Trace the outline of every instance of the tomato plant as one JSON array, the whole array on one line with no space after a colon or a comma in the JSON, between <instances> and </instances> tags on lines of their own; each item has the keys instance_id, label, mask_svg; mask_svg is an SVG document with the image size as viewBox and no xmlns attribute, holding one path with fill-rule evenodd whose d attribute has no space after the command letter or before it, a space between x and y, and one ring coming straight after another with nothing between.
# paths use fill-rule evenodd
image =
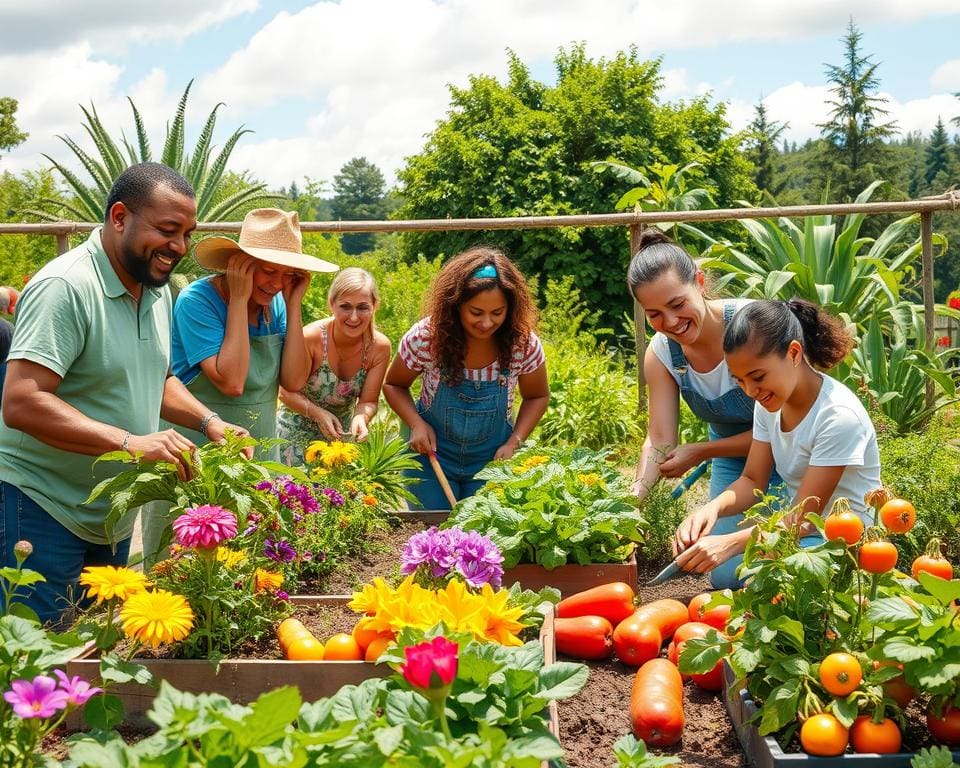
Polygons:
<instances>
[{"instance_id":1,"label":"tomato plant","mask_svg":"<svg viewBox=\"0 0 960 768\"><path fill-rule=\"evenodd\" d=\"M880 520L889 531L900 534L910 531L913 527L916 520L916 512L913 504L906 500L894 498L886 502L879 510Z\"/></svg>"},{"instance_id":2,"label":"tomato plant","mask_svg":"<svg viewBox=\"0 0 960 768\"><path fill-rule=\"evenodd\" d=\"M898 554L896 547L888 541L878 540L867 541L861 546L858 556L858 565L865 571L875 574L883 574L892 570L896 565Z\"/></svg>"},{"instance_id":3,"label":"tomato plant","mask_svg":"<svg viewBox=\"0 0 960 768\"><path fill-rule=\"evenodd\" d=\"M926 572L943 579L953 579L953 565L941 555L941 541L935 537L930 539L924 553L914 559L911 569L911 574L915 580L919 578L919 573Z\"/></svg>"},{"instance_id":4,"label":"tomato plant","mask_svg":"<svg viewBox=\"0 0 960 768\"><path fill-rule=\"evenodd\" d=\"M827 516L824 522L824 535L829 540L842 540L848 547L858 542L864 531L864 524L858 515L848 509L847 511L835 512Z\"/></svg>"}]
</instances>

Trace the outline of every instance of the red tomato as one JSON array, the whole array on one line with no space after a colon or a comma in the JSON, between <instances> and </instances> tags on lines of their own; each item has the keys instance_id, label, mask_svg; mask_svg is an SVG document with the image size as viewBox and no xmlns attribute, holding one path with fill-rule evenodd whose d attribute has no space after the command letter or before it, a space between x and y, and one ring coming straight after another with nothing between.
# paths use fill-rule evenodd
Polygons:
<instances>
[{"instance_id":1,"label":"red tomato","mask_svg":"<svg viewBox=\"0 0 960 768\"><path fill-rule=\"evenodd\" d=\"M960 745L960 708L948 706L940 717L936 716L931 708L927 714L927 725L930 732L938 742L951 746Z\"/></svg>"},{"instance_id":2,"label":"red tomato","mask_svg":"<svg viewBox=\"0 0 960 768\"><path fill-rule=\"evenodd\" d=\"M851 511L846 511L828 515L824 522L824 535L829 541L841 539L849 546L855 544L863 534L864 524L858 515Z\"/></svg>"},{"instance_id":3,"label":"red tomato","mask_svg":"<svg viewBox=\"0 0 960 768\"><path fill-rule=\"evenodd\" d=\"M613 643L616 655L623 663L632 666L639 666L659 655L662 642L662 638L659 629L652 624L632 615L618 624L613 634Z\"/></svg>"},{"instance_id":4,"label":"red tomato","mask_svg":"<svg viewBox=\"0 0 960 768\"><path fill-rule=\"evenodd\" d=\"M706 637L707 633L714 628L702 622L687 622L679 627L676 631L668 647L667 657L673 664L678 664L680 655L683 651L687 640L694 638L701 638ZM684 680L689 679L689 675L681 674Z\"/></svg>"},{"instance_id":5,"label":"red tomato","mask_svg":"<svg viewBox=\"0 0 960 768\"><path fill-rule=\"evenodd\" d=\"M684 725L683 698L683 683L678 669L666 659L655 658L645 663L637 672L632 685L629 710L634 735L650 746L668 746L676 743L681 739Z\"/></svg>"},{"instance_id":6,"label":"red tomato","mask_svg":"<svg viewBox=\"0 0 960 768\"><path fill-rule=\"evenodd\" d=\"M702 689L713 692L718 692L722 690L723 686L723 663L721 659L710 672L704 673L695 673L691 675L693 682Z\"/></svg>"},{"instance_id":7,"label":"red tomato","mask_svg":"<svg viewBox=\"0 0 960 768\"><path fill-rule=\"evenodd\" d=\"M879 509L879 517L885 527L893 533L905 533L913 528L916 518L916 512L914 506L908 501L900 499L890 499Z\"/></svg>"},{"instance_id":8,"label":"red tomato","mask_svg":"<svg viewBox=\"0 0 960 768\"><path fill-rule=\"evenodd\" d=\"M613 654L612 636L613 628L608 620L599 616L582 616L571 618L559 618L555 620L555 638L557 651L573 658L584 660L594 660L608 658Z\"/></svg>"},{"instance_id":9,"label":"red tomato","mask_svg":"<svg viewBox=\"0 0 960 768\"><path fill-rule=\"evenodd\" d=\"M901 750L902 737L899 728L894 720L886 718L881 723L875 723L870 715L862 715L857 717L850 729L849 734L851 746L855 752L863 753L896 754Z\"/></svg>"},{"instance_id":10,"label":"red tomato","mask_svg":"<svg viewBox=\"0 0 960 768\"><path fill-rule=\"evenodd\" d=\"M692 598L688 606L689 617L691 622L702 622L720 630L724 629L731 613L731 605L716 605L712 607L706 607L713 597L713 593L702 593Z\"/></svg>"},{"instance_id":11,"label":"red tomato","mask_svg":"<svg viewBox=\"0 0 960 768\"><path fill-rule=\"evenodd\" d=\"M914 579L917 580L921 572L926 572L937 577L948 580L952 579L953 575L953 567L949 561L942 557L937 557L924 554L917 557L913 562L911 572Z\"/></svg>"},{"instance_id":12,"label":"red tomato","mask_svg":"<svg viewBox=\"0 0 960 768\"><path fill-rule=\"evenodd\" d=\"M689 621L689 614L688 607L679 601L672 599L660 599L638 607L633 615L642 621L653 625L660 631L662 641L670 639L678 627Z\"/></svg>"},{"instance_id":13,"label":"red tomato","mask_svg":"<svg viewBox=\"0 0 960 768\"><path fill-rule=\"evenodd\" d=\"M886 573L895 567L898 555L896 547L888 541L867 541L861 546L858 556L858 563L860 568L871 573L878 574Z\"/></svg>"},{"instance_id":14,"label":"red tomato","mask_svg":"<svg viewBox=\"0 0 960 768\"><path fill-rule=\"evenodd\" d=\"M605 617L614 627L634 612L634 591L628 584L621 582L614 582L595 587L572 595L560 601L557 605L557 617L568 618L590 615Z\"/></svg>"}]
</instances>

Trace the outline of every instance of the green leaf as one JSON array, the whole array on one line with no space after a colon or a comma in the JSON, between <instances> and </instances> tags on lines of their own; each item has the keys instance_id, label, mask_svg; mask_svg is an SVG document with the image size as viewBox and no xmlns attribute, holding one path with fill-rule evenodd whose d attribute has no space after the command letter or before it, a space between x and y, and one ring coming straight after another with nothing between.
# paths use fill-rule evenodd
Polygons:
<instances>
[{"instance_id":1,"label":"green leaf","mask_svg":"<svg viewBox=\"0 0 960 768\"><path fill-rule=\"evenodd\" d=\"M374 740L381 753L386 757L391 757L397 749L402 741L403 737L403 725L396 725L390 727L377 729L374 733Z\"/></svg>"},{"instance_id":2,"label":"green leaf","mask_svg":"<svg viewBox=\"0 0 960 768\"><path fill-rule=\"evenodd\" d=\"M659 756L648 753L645 743L637 738L632 734L626 734L616 741L613 746L613 752L618 761L616 768L664 768L681 763L680 758L673 755L667 755Z\"/></svg>"},{"instance_id":3,"label":"green leaf","mask_svg":"<svg viewBox=\"0 0 960 768\"><path fill-rule=\"evenodd\" d=\"M883 647L884 653L888 658L898 661L907 662L932 659L936 654L935 650L930 647L916 644L911 638L903 637L897 637L884 643Z\"/></svg>"},{"instance_id":4,"label":"green leaf","mask_svg":"<svg viewBox=\"0 0 960 768\"><path fill-rule=\"evenodd\" d=\"M800 679L792 679L773 689L761 709L761 719L758 732L763 736L778 731L796 718L797 704L800 691Z\"/></svg>"},{"instance_id":5,"label":"green leaf","mask_svg":"<svg viewBox=\"0 0 960 768\"><path fill-rule=\"evenodd\" d=\"M242 721L242 729L238 732L246 743L254 746L269 744L282 736L292 722L296 721L302 701L299 690L292 686L285 686L262 694L251 706L253 711Z\"/></svg>"},{"instance_id":6,"label":"green leaf","mask_svg":"<svg viewBox=\"0 0 960 768\"><path fill-rule=\"evenodd\" d=\"M918 611L899 597L891 597L883 598L871 602L866 611L867 618L872 622L881 625L894 627L914 624L918 619Z\"/></svg>"},{"instance_id":7,"label":"green leaf","mask_svg":"<svg viewBox=\"0 0 960 768\"><path fill-rule=\"evenodd\" d=\"M100 663L100 676L105 681L121 684L133 682L145 685L150 685L154 683L154 678L148 668L141 664L123 659L111 654L102 657Z\"/></svg>"},{"instance_id":8,"label":"green leaf","mask_svg":"<svg viewBox=\"0 0 960 768\"><path fill-rule=\"evenodd\" d=\"M92 728L107 731L116 728L124 719L124 707L119 697L109 694L101 694L93 697L87 701L83 708L83 720Z\"/></svg>"},{"instance_id":9,"label":"green leaf","mask_svg":"<svg viewBox=\"0 0 960 768\"><path fill-rule=\"evenodd\" d=\"M960 600L960 579L948 580L943 579L922 571L919 575L919 581L922 586L944 606L949 606L954 600Z\"/></svg>"},{"instance_id":10,"label":"green leaf","mask_svg":"<svg viewBox=\"0 0 960 768\"><path fill-rule=\"evenodd\" d=\"M957 765L954 760L951 750L944 746L937 746L928 748L922 748L911 761L910 765L914 768L953 768Z\"/></svg>"},{"instance_id":11,"label":"green leaf","mask_svg":"<svg viewBox=\"0 0 960 768\"><path fill-rule=\"evenodd\" d=\"M545 668L540 675L540 688L536 694L539 698L550 700L568 698L579 692L586 683L588 676L588 669L586 665L568 662L557 662Z\"/></svg>"}]
</instances>

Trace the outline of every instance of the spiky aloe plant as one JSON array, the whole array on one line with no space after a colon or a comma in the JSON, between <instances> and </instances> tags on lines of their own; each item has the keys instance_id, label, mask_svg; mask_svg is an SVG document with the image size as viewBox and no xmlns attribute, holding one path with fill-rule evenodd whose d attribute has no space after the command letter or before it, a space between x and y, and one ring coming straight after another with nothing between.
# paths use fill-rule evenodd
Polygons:
<instances>
[{"instance_id":1,"label":"spiky aloe plant","mask_svg":"<svg viewBox=\"0 0 960 768\"><path fill-rule=\"evenodd\" d=\"M44 155L63 176L75 194L75 200L68 204L52 199L40 199L35 203L39 210L29 211L45 220L62 220L64 212L78 221L104 221L106 198L115 179L130 165L154 160L141 114L134 102L128 97L132 109L136 131L136 144L131 143L122 132L120 145L109 135L92 104L89 109L80 106L86 120L83 127L93 142L99 157L87 152L68 136L57 136L69 147L91 178L93 184L88 184L62 163L49 156ZM255 203L282 199L277 196L265 193L265 184L250 184L222 199L221 189L228 160L236 144L243 135L253 131L242 127L234 131L215 157L212 143L218 109L224 104L218 102L209 115L192 154L185 153L185 121L187 101L192 84L192 79L184 91L172 121L168 122L162 154L157 161L175 169L189 181L196 193L198 221L229 220L230 215Z\"/></svg>"}]
</instances>

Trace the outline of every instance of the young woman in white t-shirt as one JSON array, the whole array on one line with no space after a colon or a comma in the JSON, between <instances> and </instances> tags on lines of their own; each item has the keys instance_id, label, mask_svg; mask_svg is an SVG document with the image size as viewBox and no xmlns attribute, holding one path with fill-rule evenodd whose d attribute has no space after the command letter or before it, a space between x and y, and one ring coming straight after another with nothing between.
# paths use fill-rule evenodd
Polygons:
<instances>
[{"instance_id":1,"label":"young woman in white t-shirt","mask_svg":"<svg viewBox=\"0 0 960 768\"><path fill-rule=\"evenodd\" d=\"M676 531L674 546L678 564L687 572L710 572L715 587L738 585L735 573L750 534L749 527L722 534L711 534L719 519L740 514L756 502L755 490L765 488L775 465L794 505L803 502L803 512L827 513L836 497L846 497L854 510L867 520L864 495L880 485L879 453L874 427L858 398L846 386L820 373L840 363L852 346L852 337L842 323L812 303L796 299L789 301L756 301L739 311L725 331L723 345L726 364L742 389L755 401L753 440L742 475L720 494L687 517ZM810 536L810 544L820 539Z\"/></svg>"}]
</instances>

